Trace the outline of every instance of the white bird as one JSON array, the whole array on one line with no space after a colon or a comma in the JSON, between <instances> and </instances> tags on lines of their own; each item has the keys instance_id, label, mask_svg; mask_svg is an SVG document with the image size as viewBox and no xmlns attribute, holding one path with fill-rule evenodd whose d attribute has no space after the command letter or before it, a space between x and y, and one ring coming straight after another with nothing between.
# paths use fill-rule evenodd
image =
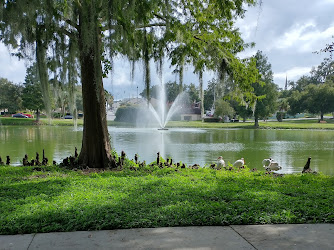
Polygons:
<instances>
[{"instance_id":1,"label":"white bird","mask_svg":"<svg viewBox=\"0 0 334 250\"><path fill-rule=\"evenodd\" d=\"M244 158L242 158L234 162L233 167L239 168L243 166L245 163Z\"/></svg>"},{"instance_id":2,"label":"white bird","mask_svg":"<svg viewBox=\"0 0 334 250\"><path fill-rule=\"evenodd\" d=\"M224 161L222 156L219 156L217 160L217 166L218 168L225 167L225 161Z\"/></svg>"},{"instance_id":3,"label":"white bird","mask_svg":"<svg viewBox=\"0 0 334 250\"><path fill-rule=\"evenodd\" d=\"M267 168L266 169L266 170L271 171L276 171L282 169L281 165L280 167L279 164L277 162L271 161L271 162Z\"/></svg>"},{"instance_id":4,"label":"white bird","mask_svg":"<svg viewBox=\"0 0 334 250\"><path fill-rule=\"evenodd\" d=\"M269 159L264 159L262 162L263 167L265 168L269 167L270 163L273 161L270 157Z\"/></svg>"}]
</instances>

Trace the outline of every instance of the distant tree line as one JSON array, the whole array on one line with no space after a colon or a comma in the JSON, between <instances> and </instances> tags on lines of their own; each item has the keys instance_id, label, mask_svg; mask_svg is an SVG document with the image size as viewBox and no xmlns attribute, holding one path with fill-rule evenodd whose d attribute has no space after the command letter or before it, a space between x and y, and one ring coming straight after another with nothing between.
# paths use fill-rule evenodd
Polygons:
<instances>
[{"instance_id":1,"label":"distant tree line","mask_svg":"<svg viewBox=\"0 0 334 250\"><path fill-rule=\"evenodd\" d=\"M45 109L38 72L35 63L33 65L27 68L25 80L23 84L16 84L4 78L0 78L0 109L7 110L8 114L12 114L24 110L29 110L36 113L36 119L39 119L40 112ZM50 93L49 97L52 109L55 110L60 109L60 112L58 116L64 116L69 110L69 103L70 103L68 90L65 88L56 88L59 86L63 87L63 84L58 85L56 84L52 84L50 89ZM76 86L75 91L75 104L78 109L82 111L82 95L80 86ZM105 96L111 99L113 98L110 94ZM51 78L50 82L52 82Z\"/></svg>"}]
</instances>

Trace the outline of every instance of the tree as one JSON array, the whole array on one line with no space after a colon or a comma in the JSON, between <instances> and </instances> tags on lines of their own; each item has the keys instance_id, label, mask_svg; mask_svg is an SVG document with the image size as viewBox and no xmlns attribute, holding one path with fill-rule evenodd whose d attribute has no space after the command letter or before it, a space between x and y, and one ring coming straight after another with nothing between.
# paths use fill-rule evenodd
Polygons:
<instances>
[{"instance_id":1,"label":"tree","mask_svg":"<svg viewBox=\"0 0 334 250\"><path fill-rule=\"evenodd\" d=\"M290 95L287 99L289 106L288 114L292 115L296 115L297 113L301 113L305 111L305 107L302 105L304 105L301 92L297 91L298 90L293 90Z\"/></svg>"},{"instance_id":2,"label":"tree","mask_svg":"<svg viewBox=\"0 0 334 250\"><path fill-rule=\"evenodd\" d=\"M243 118L243 122L245 122L247 118L252 117L253 115L253 111L250 106L245 107L247 106L241 104L234 100L230 100L230 103L233 109L235 110L236 114Z\"/></svg>"},{"instance_id":3,"label":"tree","mask_svg":"<svg viewBox=\"0 0 334 250\"><path fill-rule=\"evenodd\" d=\"M302 98L305 109L306 110L313 114L320 114L321 120L323 120L324 116L325 113L329 112L333 112L334 108L334 87L327 84L315 85L313 84L308 86L306 90L302 93Z\"/></svg>"},{"instance_id":4,"label":"tree","mask_svg":"<svg viewBox=\"0 0 334 250\"><path fill-rule=\"evenodd\" d=\"M8 109L8 113L13 113L22 108L22 97L21 99L22 93L22 86L15 84L4 78L0 78L0 109Z\"/></svg>"},{"instance_id":5,"label":"tree","mask_svg":"<svg viewBox=\"0 0 334 250\"><path fill-rule=\"evenodd\" d=\"M211 79L213 80L209 81L207 89L204 92L204 109L206 110L210 110L215 102L215 100L217 100L223 97L224 95L224 87L222 83L221 85L221 81L215 79Z\"/></svg>"},{"instance_id":6,"label":"tree","mask_svg":"<svg viewBox=\"0 0 334 250\"><path fill-rule=\"evenodd\" d=\"M312 83L317 84L325 83L327 79L328 79L334 76L334 61L330 58L325 58L321 64L316 67L318 68L313 67L310 73L311 75Z\"/></svg>"},{"instance_id":7,"label":"tree","mask_svg":"<svg viewBox=\"0 0 334 250\"><path fill-rule=\"evenodd\" d=\"M36 121L39 121L40 116L40 112L44 107L43 97L42 95L40 83L37 73L37 68L35 63L33 66L29 67L26 71L26 75L24 85L22 92L23 107L31 110L36 111Z\"/></svg>"},{"instance_id":8,"label":"tree","mask_svg":"<svg viewBox=\"0 0 334 250\"><path fill-rule=\"evenodd\" d=\"M254 89L254 93L259 97L256 103L254 114L255 122L255 127L259 126L258 122L259 118L265 118L276 111L276 106L278 94L278 89L277 85L273 83L273 73L271 69L271 65L268 61L267 57L260 51L258 51L255 56L256 60L256 65L261 75L261 81L253 84Z\"/></svg>"},{"instance_id":9,"label":"tree","mask_svg":"<svg viewBox=\"0 0 334 250\"><path fill-rule=\"evenodd\" d=\"M222 117L226 116L233 117L235 111L232 106L231 106L229 102L225 101L222 97L215 102L215 115L216 117L220 116Z\"/></svg>"},{"instance_id":10,"label":"tree","mask_svg":"<svg viewBox=\"0 0 334 250\"><path fill-rule=\"evenodd\" d=\"M188 93L189 99L191 103L195 102L199 102L200 100L199 96L199 92L198 88L196 88L195 84L192 83L186 86L185 87L186 90L184 90Z\"/></svg>"},{"instance_id":11,"label":"tree","mask_svg":"<svg viewBox=\"0 0 334 250\"><path fill-rule=\"evenodd\" d=\"M50 111L48 80L48 65L52 62L56 64L51 67L54 73L61 72L66 75L68 83L73 85L76 63L79 67L82 86L84 121L82 148L78 159L79 163L86 166L103 168L115 166L115 160L112 156L110 142L107 127L104 92L102 79L112 67L112 61L115 55L123 54L133 62L143 59L145 81L147 92L150 87L150 70L149 63L152 58L159 64L160 73L164 56L170 57L173 65L183 66L183 62L190 62L200 74L206 69L216 69L216 59L226 58L230 61L231 68L240 73L240 61L235 57L235 53L242 50L245 45L242 40L240 34L234 27L236 17L243 17L245 4L254 5L256 0L213 0L195 1L189 0L181 1L175 0L167 1L157 0L129 1L117 0L113 1L101 0L61 0L57 1L47 0L14 1L6 0L0 6L1 19L0 21L1 39L6 45L12 46L20 51L16 54L21 57L27 57L28 48L34 48L46 109ZM248 91L245 84L242 91ZM56 60L49 60L50 56Z\"/></svg>"}]
</instances>

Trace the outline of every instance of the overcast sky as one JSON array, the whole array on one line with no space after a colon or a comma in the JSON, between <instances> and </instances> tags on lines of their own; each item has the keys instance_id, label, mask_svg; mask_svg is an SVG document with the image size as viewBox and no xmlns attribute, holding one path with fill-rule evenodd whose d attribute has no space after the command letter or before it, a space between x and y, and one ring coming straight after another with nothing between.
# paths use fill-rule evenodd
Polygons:
<instances>
[{"instance_id":1,"label":"overcast sky","mask_svg":"<svg viewBox=\"0 0 334 250\"><path fill-rule=\"evenodd\" d=\"M240 57L250 56L256 53L257 50L261 50L267 57L272 66L274 74L274 81L280 87L284 87L286 75L289 80L296 80L301 76L309 73L312 67L320 64L324 58L330 56L324 53L319 55L311 52L317 51L325 47L325 45L333 41L334 29L334 0L263 0L262 6L249 8L243 20L237 22L243 37L246 42L256 42L255 48L249 49L242 53ZM130 67L128 62L121 59L115 61L115 70L112 79L105 79L104 83L106 89L110 91L118 99L126 97L136 97L137 93L137 85L139 94L143 89L144 84L141 64L137 65L134 81L130 81ZM0 77L6 78L15 83L23 83L25 76L25 62L9 56L8 50L0 43ZM192 69L190 66L185 73L184 84L194 83L198 86L198 77L192 73ZM164 71L164 81L173 81L177 79L166 63ZM159 79L155 73L155 66L152 64L152 84L159 83ZM211 73L207 73L204 78L205 85L214 75Z\"/></svg>"}]
</instances>

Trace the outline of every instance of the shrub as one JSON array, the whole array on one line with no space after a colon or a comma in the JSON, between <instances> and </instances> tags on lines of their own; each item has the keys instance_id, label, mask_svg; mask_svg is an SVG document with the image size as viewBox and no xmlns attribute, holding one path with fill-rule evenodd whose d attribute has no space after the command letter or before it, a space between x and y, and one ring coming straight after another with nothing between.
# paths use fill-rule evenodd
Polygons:
<instances>
[{"instance_id":1,"label":"shrub","mask_svg":"<svg viewBox=\"0 0 334 250\"><path fill-rule=\"evenodd\" d=\"M140 107L136 105L125 105L127 106L122 106L117 109L115 116L116 116L115 121L122 122L126 122L135 123L139 114L144 110Z\"/></svg>"}]
</instances>

